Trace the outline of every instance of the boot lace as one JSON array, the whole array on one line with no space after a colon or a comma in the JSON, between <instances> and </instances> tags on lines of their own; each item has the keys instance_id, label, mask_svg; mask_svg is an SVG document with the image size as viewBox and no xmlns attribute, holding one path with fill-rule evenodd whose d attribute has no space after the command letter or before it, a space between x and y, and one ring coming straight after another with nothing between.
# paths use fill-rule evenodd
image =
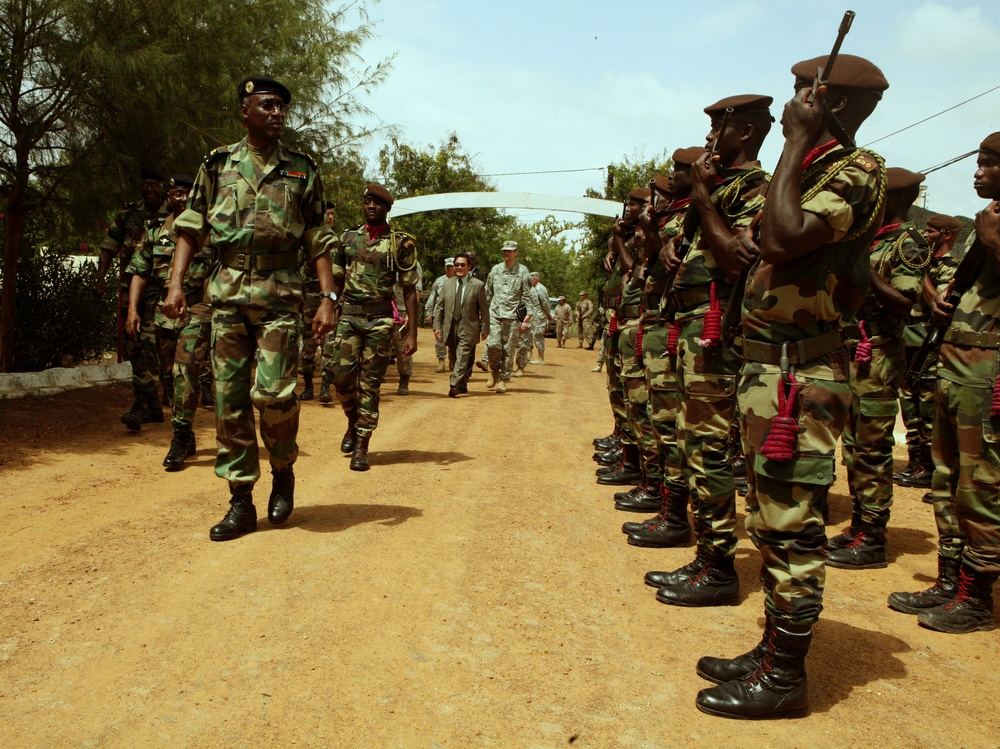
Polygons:
<instances>
[{"instance_id":1,"label":"boot lace","mask_svg":"<svg viewBox=\"0 0 1000 749\"><path fill-rule=\"evenodd\" d=\"M960 570L958 586L958 591L954 599L945 604L945 610L949 611L955 606L966 601L971 597L970 593L974 580L973 576L968 573L963 566Z\"/></svg>"},{"instance_id":2,"label":"boot lace","mask_svg":"<svg viewBox=\"0 0 1000 749\"><path fill-rule=\"evenodd\" d=\"M848 544L846 548L853 549L860 547L864 543L866 536L865 531L858 531L850 544Z\"/></svg>"}]
</instances>

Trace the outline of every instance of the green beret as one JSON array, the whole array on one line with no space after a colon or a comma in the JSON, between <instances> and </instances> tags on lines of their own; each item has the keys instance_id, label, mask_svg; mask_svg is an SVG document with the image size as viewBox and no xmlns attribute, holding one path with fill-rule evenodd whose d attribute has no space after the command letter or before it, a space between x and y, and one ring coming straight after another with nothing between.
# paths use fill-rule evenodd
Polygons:
<instances>
[{"instance_id":1,"label":"green beret","mask_svg":"<svg viewBox=\"0 0 1000 749\"><path fill-rule=\"evenodd\" d=\"M628 193L628 199L644 202L649 200L651 193L648 187L634 189Z\"/></svg>"},{"instance_id":2,"label":"green beret","mask_svg":"<svg viewBox=\"0 0 1000 749\"><path fill-rule=\"evenodd\" d=\"M140 169L140 180L153 180L167 183L168 179L164 173L157 169L143 166Z\"/></svg>"},{"instance_id":3,"label":"green beret","mask_svg":"<svg viewBox=\"0 0 1000 749\"><path fill-rule=\"evenodd\" d=\"M841 54L836 59L832 77L827 80L828 85L840 88L864 90L880 94L890 87L881 70L868 60L853 55ZM826 55L797 63L790 69L797 80L814 80L817 67L825 67L829 56Z\"/></svg>"},{"instance_id":4,"label":"green beret","mask_svg":"<svg viewBox=\"0 0 1000 749\"><path fill-rule=\"evenodd\" d=\"M928 218L926 225L929 227L944 231L959 232L962 228L962 222L958 219L952 216L937 214Z\"/></svg>"},{"instance_id":5,"label":"green beret","mask_svg":"<svg viewBox=\"0 0 1000 749\"><path fill-rule=\"evenodd\" d=\"M291 95L288 89L282 84L272 79L264 77L251 76L241 81L237 88L237 95L238 101L242 102L243 99L252 94L263 94L267 93L279 95L285 104L289 104L291 100Z\"/></svg>"},{"instance_id":6,"label":"green beret","mask_svg":"<svg viewBox=\"0 0 1000 749\"><path fill-rule=\"evenodd\" d=\"M769 107L773 101L773 97L762 95L755 95L747 94L727 97L704 109L705 113L712 117L721 117L727 108L732 108L734 114L764 113L770 115Z\"/></svg>"},{"instance_id":7,"label":"green beret","mask_svg":"<svg viewBox=\"0 0 1000 749\"><path fill-rule=\"evenodd\" d=\"M376 184L367 184L364 195L366 197L372 197L380 201L390 207L394 204L394 197L387 189L380 185Z\"/></svg>"},{"instance_id":8,"label":"green beret","mask_svg":"<svg viewBox=\"0 0 1000 749\"><path fill-rule=\"evenodd\" d=\"M886 170L887 182L887 190L891 191L904 189L919 185L925 180L925 174L913 172L902 168L895 167L891 167Z\"/></svg>"},{"instance_id":9,"label":"green beret","mask_svg":"<svg viewBox=\"0 0 1000 749\"><path fill-rule=\"evenodd\" d=\"M673 153L672 158L675 165L689 166L700 159L704 160L706 157L706 148L699 146L678 149Z\"/></svg>"},{"instance_id":10,"label":"green beret","mask_svg":"<svg viewBox=\"0 0 1000 749\"><path fill-rule=\"evenodd\" d=\"M990 135L981 142L979 149L981 151L991 151L1000 155L1000 132L997 132Z\"/></svg>"}]
</instances>

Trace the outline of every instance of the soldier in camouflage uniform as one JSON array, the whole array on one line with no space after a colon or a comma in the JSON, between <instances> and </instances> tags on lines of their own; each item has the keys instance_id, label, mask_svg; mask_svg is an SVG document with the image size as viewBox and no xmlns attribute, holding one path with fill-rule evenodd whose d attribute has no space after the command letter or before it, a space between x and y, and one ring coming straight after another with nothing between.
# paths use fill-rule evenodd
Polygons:
<instances>
[{"instance_id":1,"label":"soldier in camouflage uniform","mask_svg":"<svg viewBox=\"0 0 1000 749\"><path fill-rule=\"evenodd\" d=\"M201 392L200 379L204 370L209 369L208 346L211 327L211 308L204 300L204 288L212 263L210 247L203 247L192 260L184 280L183 288L187 313L183 318L172 320L163 313L162 304L166 296L177 237L173 224L185 208L193 180L188 175L176 175L171 178L167 198L171 212L164 218L150 221L146 237L133 255L127 272L132 274L127 331L134 336L141 327L140 299L157 308L155 318L157 326L170 326L176 331L175 350L169 358L173 363L172 423L174 431L172 441L162 465L169 471L179 470L187 457L195 453L196 445L192 425Z\"/></svg>"},{"instance_id":2,"label":"soldier in camouflage uniform","mask_svg":"<svg viewBox=\"0 0 1000 749\"><path fill-rule=\"evenodd\" d=\"M674 237L666 249L674 253L680 241L689 243L666 302L677 328L677 383L679 402L676 428L679 451L689 483L697 540L696 559L688 565L698 573L689 576L678 571L657 591L657 600L668 605L695 606L738 605L741 587L734 566L736 547L736 492L728 448L740 361L738 353L721 340L721 318L731 296L736 276L750 263L740 239L760 211L769 177L756 157L773 121L769 109L771 96L741 95L722 99L704 110L712 122L707 141L717 155L711 163L699 158L691 165L692 199L682 223L683 240ZM727 120L725 110L732 110Z\"/></svg>"},{"instance_id":3,"label":"soldier in camouflage uniform","mask_svg":"<svg viewBox=\"0 0 1000 749\"><path fill-rule=\"evenodd\" d=\"M701 711L725 717L762 718L804 711L808 706L805 664L813 626L820 615L825 578L824 547L826 540L823 509L834 477L836 442L847 423L851 400L847 349L839 329L842 319L852 319L864 297L870 271L868 248L881 222L885 185L884 167L879 156L862 149L840 146L824 122L824 102L850 138L874 109L888 85L880 70L865 59L841 54L829 76L829 85L820 85L811 96L816 68L826 69L826 56L795 64L796 94L785 106L781 120L785 137L783 152L771 182L760 225L759 259L748 278L742 313L744 363L739 389L743 442L749 470L747 531L762 555L761 579L765 596L765 634L757 648L734 659L701 658L697 674L720 685L700 692L695 703Z\"/></svg>"},{"instance_id":4,"label":"soldier in camouflage uniform","mask_svg":"<svg viewBox=\"0 0 1000 749\"><path fill-rule=\"evenodd\" d=\"M592 350L594 346L593 321L594 311L593 304L589 299L586 291L579 292L579 300L576 306L575 314L579 344L577 348L583 348L587 340L587 347Z\"/></svg>"},{"instance_id":5,"label":"soldier in camouflage uniform","mask_svg":"<svg viewBox=\"0 0 1000 749\"><path fill-rule=\"evenodd\" d=\"M553 319L547 288L540 281L540 276L538 272L532 272L530 276L535 298L540 314L532 320L531 333L528 345L529 356L532 344L537 351L537 358L528 362L533 365L544 365L545 339L545 334L548 328L549 321Z\"/></svg>"},{"instance_id":6,"label":"soldier in camouflage uniform","mask_svg":"<svg viewBox=\"0 0 1000 749\"><path fill-rule=\"evenodd\" d=\"M502 246L503 261L497 264L491 269L486 282L486 294L490 309L489 333L486 342L486 353L489 365L490 375L486 384L489 389L496 388L497 393L505 393L518 352L518 337L529 335L532 320L540 314L532 288L527 269L517 261L517 242L508 239ZM523 304L527 307L524 321L518 321L518 307Z\"/></svg>"},{"instance_id":7,"label":"soldier in camouflage uniform","mask_svg":"<svg viewBox=\"0 0 1000 749\"><path fill-rule=\"evenodd\" d=\"M958 218L938 214L929 217L923 234L930 247L931 252L918 303L913 306L903 337L906 354L907 370L930 331L930 306L937 295L950 281L961 258L960 248L953 246L963 224ZM893 475L893 482L905 486L929 487L933 471L931 456L931 442L934 407L933 402L937 379L935 366L925 366L917 391L911 391L904 378L899 389L899 399L906 431L906 439L909 456L908 466ZM929 491L925 496L925 501L931 501Z\"/></svg>"},{"instance_id":8,"label":"soldier in camouflage uniform","mask_svg":"<svg viewBox=\"0 0 1000 749\"><path fill-rule=\"evenodd\" d=\"M871 284L865 299L854 320L845 327L845 337L850 348L850 380L852 402L848 425L841 436L853 506L852 522L848 529L828 541L827 565L845 569L881 568L887 566L885 534L893 498L892 472L895 422L898 414L898 390L905 372L903 327L920 293L929 256L928 244L907 219L911 206L918 196L924 175L895 167L887 170L887 189L884 218L870 250Z\"/></svg>"},{"instance_id":9,"label":"soldier in camouflage uniform","mask_svg":"<svg viewBox=\"0 0 1000 749\"><path fill-rule=\"evenodd\" d=\"M314 259L324 298L314 321L314 334L324 335L336 322L330 252L337 242L331 230L323 224L323 188L313 160L279 141L291 95L284 85L268 78L248 77L236 89L248 137L241 142L213 150L199 170L187 209L173 222L178 238L164 313L176 319L187 311L183 283L197 248L211 246L216 260L205 291L212 308L213 365L216 383L217 475L227 480L231 491L230 511L209 533L213 541L229 540L256 529L257 518L251 492L261 473L253 407L259 411L260 433L269 455L273 478L267 517L272 525L281 525L293 511L299 404L296 394L304 289L298 262L300 249Z\"/></svg>"},{"instance_id":10,"label":"soldier in camouflage uniform","mask_svg":"<svg viewBox=\"0 0 1000 749\"><path fill-rule=\"evenodd\" d=\"M566 340L573 322L573 310L571 306L567 304L564 296L560 296L557 301L557 305L553 312L556 323L556 333L557 347L565 347Z\"/></svg>"},{"instance_id":11,"label":"soldier in camouflage uniform","mask_svg":"<svg viewBox=\"0 0 1000 749\"><path fill-rule=\"evenodd\" d=\"M445 259L445 274L436 278L428 295L424 306L425 314L425 322L429 323L433 322L435 307L439 298L444 284L446 280L455 276L455 259L450 257ZM446 371L445 367L446 361L449 357L448 351L444 341L435 339L435 356L437 360L437 367L436 372L440 373ZM449 361L448 372L454 368L454 361Z\"/></svg>"},{"instance_id":12,"label":"soldier in camouflage uniform","mask_svg":"<svg viewBox=\"0 0 1000 749\"><path fill-rule=\"evenodd\" d=\"M334 383L337 397L349 422L340 446L341 452L351 455L350 470L365 471L370 467L367 455L371 435L378 425L380 390L390 360L394 330L393 311L393 286L400 284L407 319L416 320L418 300L417 284L419 280L415 239L393 228L386 218L395 198L381 185L369 184L364 192L362 209L367 223L344 233L334 264L334 280L339 294L342 289L343 309L335 338L339 347ZM401 353L404 357L417 351L416 325L407 331Z\"/></svg>"},{"instance_id":13,"label":"soldier in camouflage uniform","mask_svg":"<svg viewBox=\"0 0 1000 749\"><path fill-rule=\"evenodd\" d=\"M137 247L143 238L147 221L167 215L168 209L162 193L167 177L157 170L145 167L140 170L142 204L130 203L125 205L107 231L107 235L101 245L98 263L96 293L102 297L106 291L105 276L116 256L119 261L119 296L118 315L119 337L119 361L127 360L132 364L133 405L120 419L130 431L139 431L142 423L163 422L163 411L157 389L159 374L159 361L153 310L140 307L140 314L143 320L139 337L131 338L122 335L128 314L129 288L130 282L126 270Z\"/></svg>"},{"instance_id":14,"label":"soldier in camouflage uniform","mask_svg":"<svg viewBox=\"0 0 1000 749\"><path fill-rule=\"evenodd\" d=\"M935 470L931 489L939 534L937 582L930 589L917 593L893 593L888 604L896 610L918 614L918 624L938 631L961 634L995 629L992 589L1000 571L1000 378L998 353L1000 345L1000 133L992 133L980 145L974 183L978 196L994 201L976 216L975 231L967 243L968 261L983 263L971 288L962 293L956 306L947 301L951 285L936 296L932 308L934 324L948 326L940 349L932 448ZM965 268L960 268L955 275L963 277Z\"/></svg>"}]
</instances>

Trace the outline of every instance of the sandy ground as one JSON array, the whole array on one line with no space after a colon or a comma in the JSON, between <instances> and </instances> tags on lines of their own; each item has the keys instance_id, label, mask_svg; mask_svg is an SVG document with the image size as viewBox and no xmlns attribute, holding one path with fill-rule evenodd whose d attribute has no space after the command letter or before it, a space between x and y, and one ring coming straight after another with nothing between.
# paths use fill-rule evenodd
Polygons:
<instances>
[{"instance_id":1,"label":"sandy ground","mask_svg":"<svg viewBox=\"0 0 1000 749\"><path fill-rule=\"evenodd\" d=\"M641 578L648 569L672 569L690 560L692 549L650 550L627 546L619 525L642 517L613 511L610 490L595 485L590 441L611 428L603 375L591 373L595 352L549 346L547 367L534 367L503 396L488 392L477 369L469 396L448 400L446 375L434 374L431 340L423 336L409 397L396 397L393 371L383 399L382 424L371 441L371 472L353 473L336 450L345 422L338 408L303 403L296 511L287 525L224 543L209 542L207 530L226 512L226 487L213 473L214 431L209 412L201 411L196 429L200 450L184 471L168 474L161 468L170 426L155 424L132 436L117 422L129 399L123 386L0 403L0 510L5 518L0 568L0 747L515 747L834 746L979 747L1000 745L998 631L965 636L932 633L884 605L889 591L922 589L935 573L935 533L930 505L920 503L921 490L898 489L890 534L890 568L871 571L830 570L825 611L808 661L812 710L807 718L764 722L728 721L697 712L693 697L706 685L693 671L699 655L736 655L759 641L762 599L756 580L759 556L743 535L737 561L746 597L738 608L686 609L660 605ZM846 526L850 505L842 476L834 488L833 522ZM267 479L258 491L257 508L267 508Z\"/></svg>"}]
</instances>

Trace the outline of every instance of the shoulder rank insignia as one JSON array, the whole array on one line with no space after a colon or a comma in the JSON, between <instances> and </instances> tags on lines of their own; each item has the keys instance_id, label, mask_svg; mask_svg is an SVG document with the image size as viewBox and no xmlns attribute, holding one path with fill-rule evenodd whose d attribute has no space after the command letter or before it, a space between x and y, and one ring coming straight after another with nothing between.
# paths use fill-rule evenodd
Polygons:
<instances>
[{"instance_id":1,"label":"shoulder rank insignia","mask_svg":"<svg viewBox=\"0 0 1000 749\"><path fill-rule=\"evenodd\" d=\"M298 171L284 170L280 170L281 176L294 178L299 179L307 179L307 174L303 172Z\"/></svg>"},{"instance_id":2,"label":"shoulder rank insignia","mask_svg":"<svg viewBox=\"0 0 1000 749\"><path fill-rule=\"evenodd\" d=\"M877 167L877 161L868 154L863 152L859 152L852 158L852 163L856 164L868 172L873 172Z\"/></svg>"}]
</instances>

